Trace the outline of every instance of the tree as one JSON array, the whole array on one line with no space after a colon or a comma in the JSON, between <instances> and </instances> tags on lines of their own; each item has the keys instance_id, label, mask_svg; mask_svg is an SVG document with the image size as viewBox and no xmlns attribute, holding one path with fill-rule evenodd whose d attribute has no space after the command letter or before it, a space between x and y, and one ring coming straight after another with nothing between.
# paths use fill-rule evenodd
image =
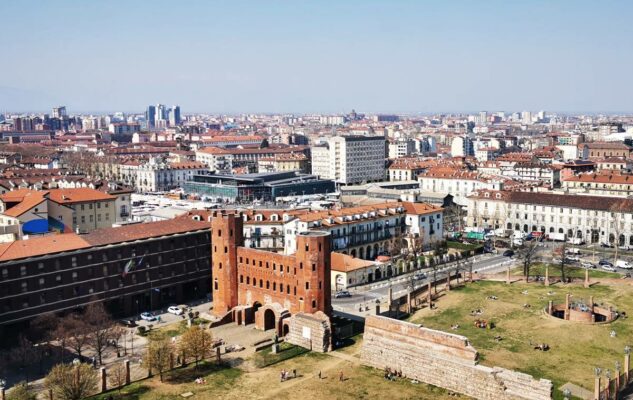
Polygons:
<instances>
[{"instance_id":1,"label":"tree","mask_svg":"<svg viewBox=\"0 0 633 400\"><path fill-rule=\"evenodd\" d=\"M27 382L23 381L13 386L13 387L7 397L7 400L36 400L37 397L30 387Z\"/></svg>"},{"instance_id":2,"label":"tree","mask_svg":"<svg viewBox=\"0 0 633 400\"><path fill-rule=\"evenodd\" d=\"M82 315L74 314L67 315L62 323L66 332L66 342L75 352L81 359L82 352L88 344L90 337L90 327L84 319Z\"/></svg>"},{"instance_id":3,"label":"tree","mask_svg":"<svg viewBox=\"0 0 633 400\"><path fill-rule=\"evenodd\" d=\"M84 313L89 332L88 339L89 345L94 349L97 354L98 361L101 366L102 363L102 358L103 352L111 340L116 340L120 335L119 329L105 308L102 303L91 303L86 309Z\"/></svg>"},{"instance_id":4,"label":"tree","mask_svg":"<svg viewBox=\"0 0 633 400\"><path fill-rule=\"evenodd\" d=\"M180 348L183 353L190 356L194 359L195 365L197 367L199 362L205 358L209 357L212 349L212 336L210 332L201 328L200 326L194 325L187 330L182 336L180 342Z\"/></svg>"},{"instance_id":5,"label":"tree","mask_svg":"<svg viewBox=\"0 0 633 400\"><path fill-rule=\"evenodd\" d=\"M94 393L96 387L98 382L98 376L97 371L87 364L83 363L78 363L77 365L63 364L58 364L53 367L45 379L45 385L47 389L52 390L55 398L69 400L80 400Z\"/></svg>"},{"instance_id":6,"label":"tree","mask_svg":"<svg viewBox=\"0 0 633 400\"><path fill-rule=\"evenodd\" d=\"M617 263L619 246L626 244L626 238L624 238L624 243L620 243L620 238L624 229L624 217L625 213L631 213L627 203L627 199L622 199L611 206L609 210L612 214L612 220L610 223L614 229L615 236L613 244L615 249L614 256L614 265Z\"/></svg>"},{"instance_id":7,"label":"tree","mask_svg":"<svg viewBox=\"0 0 633 400\"><path fill-rule=\"evenodd\" d=\"M150 371L155 370L159 373L160 381L163 382L163 373L169 369L170 365L170 359L174 349L169 339L165 338L158 339L151 339L147 347L146 354L143 360L143 365Z\"/></svg>"},{"instance_id":8,"label":"tree","mask_svg":"<svg viewBox=\"0 0 633 400\"><path fill-rule=\"evenodd\" d=\"M109 374L109 381L111 386L118 389L120 395L121 388L125 385L126 381L126 369L123 363L117 363L110 369Z\"/></svg>"},{"instance_id":9,"label":"tree","mask_svg":"<svg viewBox=\"0 0 633 400\"><path fill-rule=\"evenodd\" d=\"M531 266L537 261L538 255L538 245L539 241L537 239L533 239L528 246L526 246L517 251L518 258L522 261L523 273L525 282L529 282L529 277Z\"/></svg>"},{"instance_id":10,"label":"tree","mask_svg":"<svg viewBox=\"0 0 633 400\"><path fill-rule=\"evenodd\" d=\"M23 371L25 380L28 381L28 367L36 358L36 351L32 342L27 339L25 335L20 334L18 338L18 344L12 349L10 353L10 357L12 364L18 368Z\"/></svg>"},{"instance_id":11,"label":"tree","mask_svg":"<svg viewBox=\"0 0 633 400\"><path fill-rule=\"evenodd\" d=\"M566 255L567 244L568 243L564 242L560 246L555 249L554 250L554 254L556 254L559 258L559 267L561 275L561 281L564 283L566 280L566 266L568 262Z\"/></svg>"}]
</instances>

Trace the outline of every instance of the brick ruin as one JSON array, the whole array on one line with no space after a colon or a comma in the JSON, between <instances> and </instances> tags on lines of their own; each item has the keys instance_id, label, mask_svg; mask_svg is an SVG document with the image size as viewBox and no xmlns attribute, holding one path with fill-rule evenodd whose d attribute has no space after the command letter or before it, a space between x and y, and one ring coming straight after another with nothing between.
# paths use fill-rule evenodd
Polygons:
<instances>
[{"instance_id":1,"label":"brick ruin","mask_svg":"<svg viewBox=\"0 0 633 400\"><path fill-rule=\"evenodd\" d=\"M467 337L425 328L415 324L379 316L371 316L366 319L364 337L361 353L361 359L364 364L381 369L388 368L402 372L403 376L479 399L494 400L550 400L553 386L551 381L543 379L538 380L526 374L498 367L487 367L478 364L478 351L469 344Z\"/></svg>"},{"instance_id":2,"label":"brick ruin","mask_svg":"<svg viewBox=\"0 0 633 400\"><path fill-rule=\"evenodd\" d=\"M281 337L291 332L291 324L284 321L294 315L300 313L307 315L319 313L329 320L331 314L330 269L330 235L326 232L306 232L297 235L297 248L295 254L286 255L244 247L243 228L243 216L239 213L228 213L215 211L210 215L212 234L212 279L213 315L223 322L233 322L243 325L254 323L256 328L264 330L273 329Z\"/></svg>"},{"instance_id":3,"label":"brick ruin","mask_svg":"<svg viewBox=\"0 0 633 400\"><path fill-rule=\"evenodd\" d=\"M618 315L611 306L607 307L602 307L594 303L594 299L591 295L587 304L581 301L571 301L571 295L567 293L566 299L564 304L554 304L550 300L546 310L547 314L560 319L577 322L590 323L608 323L614 321Z\"/></svg>"},{"instance_id":4,"label":"brick ruin","mask_svg":"<svg viewBox=\"0 0 633 400\"><path fill-rule=\"evenodd\" d=\"M326 352L332 350L332 334L333 332L329 316L319 311L313 314L309 314L301 313L291 316L287 321L289 333L286 337L287 342L318 352Z\"/></svg>"}]
</instances>

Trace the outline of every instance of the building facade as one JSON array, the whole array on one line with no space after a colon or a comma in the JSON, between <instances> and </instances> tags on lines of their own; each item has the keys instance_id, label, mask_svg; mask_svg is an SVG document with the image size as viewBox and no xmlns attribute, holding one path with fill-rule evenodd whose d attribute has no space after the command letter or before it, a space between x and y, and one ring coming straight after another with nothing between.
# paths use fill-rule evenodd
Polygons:
<instances>
[{"instance_id":1,"label":"building facade","mask_svg":"<svg viewBox=\"0 0 633 400\"><path fill-rule=\"evenodd\" d=\"M336 136L328 139L326 146L316 146L312 148L312 173L324 179L330 179L341 184L355 184L364 182L379 181L386 179L385 167L386 143L384 136Z\"/></svg>"}]
</instances>

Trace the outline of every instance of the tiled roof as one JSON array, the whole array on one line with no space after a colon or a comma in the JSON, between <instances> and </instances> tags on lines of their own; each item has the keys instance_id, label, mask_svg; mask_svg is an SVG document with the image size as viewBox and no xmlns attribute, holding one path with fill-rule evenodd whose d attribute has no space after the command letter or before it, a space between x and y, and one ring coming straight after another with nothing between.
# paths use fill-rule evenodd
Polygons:
<instances>
[{"instance_id":1,"label":"tiled roof","mask_svg":"<svg viewBox=\"0 0 633 400\"><path fill-rule=\"evenodd\" d=\"M509 203L564 207L602 211L609 211L618 210L626 212L633 212L633 199L626 199L614 197L575 195L569 195L548 193L536 192L524 192L492 191L480 190L475 192L469 197L476 198L489 198L493 200L497 199L496 195L498 194ZM486 192L489 196L485 197Z\"/></svg>"},{"instance_id":2,"label":"tiled roof","mask_svg":"<svg viewBox=\"0 0 633 400\"><path fill-rule=\"evenodd\" d=\"M86 188L71 188L67 189L53 189L49 190L49 199L59 204L69 204L87 202L98 201L115 200L116 197L94 189Z\"/></svg>"},{"instance_id":3,"label":"tiled roof","mask_svg":"<svg viewBox=\"0 0 633 400\"><path fill-rule=\"evenodd\" d=\"M4 213L4 215L17 218L40 204L46 200L47 191L37 191L25 189L22 189L6 193L0 197L1 200L6 203L19 202L18 204L8 209Z\"/></svg>"},{"instance_id":4,"label":"tiled roof","mask_svg":"<svg viewBox=\"0 0 633 400\"><path fill-rule=\"evenodd\" d=\"M357 258L341 253L335 252L331 252L331 268L333 271L346 272L350 272L355 270L362 269L373 266L375 263L372 261L364 260Z\"/></svg>"},{"instance_id":5,"label":"tiled roof","mask_svg":"<svg viewBox=\"0 0 633 400\"><path fill-rule=\"evenodd\" d=\"M73 233L57 234L31 238L27 240L18 240L13 242L0 244L0 262L24 258L44 255L66 251L76 250L89 247L89 244L85 242L82 236L77 235Z\"/></svg>"}]
</instances>

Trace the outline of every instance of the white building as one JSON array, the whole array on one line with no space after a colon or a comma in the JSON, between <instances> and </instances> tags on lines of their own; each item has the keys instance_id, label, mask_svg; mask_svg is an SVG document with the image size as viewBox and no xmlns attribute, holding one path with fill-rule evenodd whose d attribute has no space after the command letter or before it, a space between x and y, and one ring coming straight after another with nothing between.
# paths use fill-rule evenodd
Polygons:
<instances>
[{"instance_id":1,"label":"white building","mask_svg":"<svg viewBox=\"0 0 633 400\"><path fill-rule=\"evenodd\" d=\"M394 141L389 142L388 151L389 149L389 158L393 159L407 156L412 154L416 152L416 142L412 139L406 139L402 138Z\"/></svg>"},{"instance_id":2,"label":"white building","mask_svg":"<svg viewBox=\"0 0 633 400\"><path fill-rule=\"evenodd\" d=\"M323 179L330 179L342 184L353 184L374 181L380 181L385 179L385 156L386 144L384 136L339 136L328 138L326 146L312 147L312 173Z\"/></svg>"},{"instance_id":3,"label":"white building","mask_svg":"<svg viewBox=\"0 0 633 400\"><path fill-rule=\"evenodd\" d=\"M181 187L186 181L192 179L193 175L201 173L208 170L206 164L199 162L190 162L168 163L152 157L149 163L140 165L137 170L136 187L139 192L150 192L167 191L172 189Z\"/></svg>"},{"instance_id":4,"label":"white building","mask_svg":"<svg viewBox=\"0 0 633 400\"><path fill-rule=\"evenodd\" d=\"M472 140L466 136L461 136L454 138L451 144L451 155L455 157L474 156L474 149Z\"/></svg>"},{"instance_id":5,"label":"white building","mask_svg":"<svg viewBox=\"0 0 633 400\"><path fill-rule=\"evenodd\" d=\"M580 238L589 243L606 242L612 243L618 238L619 245L633 245L633 200L614 197L592 196L574 196L537 192L515 192L480 190L472 193L469 199L467 225L494 229L501 228L525 232L562 233L569 237Z\"/></svg>"}]
</instances>

